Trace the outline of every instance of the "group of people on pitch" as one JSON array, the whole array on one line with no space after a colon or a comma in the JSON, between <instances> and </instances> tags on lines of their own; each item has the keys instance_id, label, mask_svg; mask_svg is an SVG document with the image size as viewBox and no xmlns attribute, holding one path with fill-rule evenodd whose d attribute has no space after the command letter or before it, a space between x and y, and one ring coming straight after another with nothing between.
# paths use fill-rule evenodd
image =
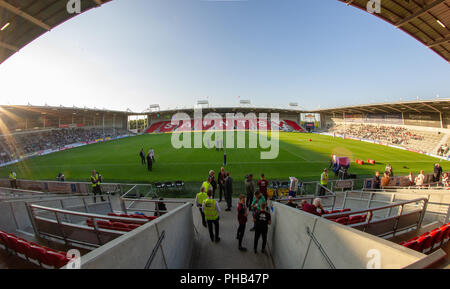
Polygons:
<instances>
[{"instance_id":1,"label":"group of people on pitch","mask_svg":"<svg viewBox=\"0 0 450 289\"><path fill-rule=\"evenodd\" d=\"M255 232L254 241L254 251L256 254L259 240L262 237L262 248L261 252L265 254L265 249L267 242L267 237L268 227L271 223L271 215L267 206L267 188L269 184L262 173L262 178L258 183L260 189L253 193L251 190L248 190L248 179L252 180L252 175L247 176L246 180L247 196L242 194L239 198L239 202L237 208L237 217L238 225L236 237L238 241L238 249L242 251L248 251L242 244L249 213L252 213L254 226L249 230ZM214 175L214 171L209 171L208 180L203 183L198 194L196 195L195 202L200 212L203 226L208 228L209 234L212 242L220 242L219 231L219 213L222 212L218 203L214 198L215 184ZM232 191L227 188L227 179L232 177L221 168L221 174L225 173L225 198L227 202L227 207L226 211L231 211L231 203ZM222 179L219 174L219 185ZM228 182L231 188L232 183Z\"/></svg>"},{"instance_id":2,"label":"group of people on pitch","mask_svg":"<svg viewBox=\"0 0 450 289\"><path fill-rule=\"evenodd\" d=\"M152 171L152 167L154 162L155 162L155 154L153 148L150 148L150 149L147 154L145 153L144 148L142 148L139 154L139 155L141 159L141 165L143 165L147 164L147 167L148 171Z\"/></svg>"}]
</instances>

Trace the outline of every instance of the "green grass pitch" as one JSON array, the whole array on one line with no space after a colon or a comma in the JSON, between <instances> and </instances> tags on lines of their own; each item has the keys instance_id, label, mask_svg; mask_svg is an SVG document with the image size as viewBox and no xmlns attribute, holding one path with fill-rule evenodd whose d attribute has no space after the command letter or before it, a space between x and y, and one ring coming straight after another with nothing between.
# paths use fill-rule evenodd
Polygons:
<instances>
[{"instance_id":1,"label":"green grass pitch","mask_svg":"<svg viewBox=\"0 0 450 289\"><path fill-rule=\"evenodd\" d=\"M214 149L184 149L176 150L171 146L171 134L160 134L158 135L145 135L90 145L30 159L14 165L0 169L0 175L6 179L11 168L17 172L18 178L40 180L55 180L58 172L65 173L66 180L79 181L89 181L91 170L98 169L106 182L151 183L158 181L203 181L211 168L217 173L223 162L223 152L218 152ZM342 156L349 156L352 162L349 172L361 177L373 175L376 170L383 171L387 163L391 163L395 175L406 175L411 171L415 174L422 169L426 172L432 172L434 163L441 160L424 155L374 144L314 134L286 133L280 133L280 149L278 158L271 160L260 160L260 149L226 149L228 162L226 168L236 180L242 180L246 174L252 173L258 178L261 173L265 173L267 179L286 179L290 176L295 176L302 180L318 180L323 169L329 166L330 157L332 153ZM152 172L148 172L145 166L140 164L139 152L142 147L147 152L150 147L154 147L156 158ZM365 161L370 158L377 161L377 165L358 165L353 162L358 158ZM444 170L450 167L448 161L441 161ZM311 138L312 142L307 141Z\"/></svg>"}]
</instances>

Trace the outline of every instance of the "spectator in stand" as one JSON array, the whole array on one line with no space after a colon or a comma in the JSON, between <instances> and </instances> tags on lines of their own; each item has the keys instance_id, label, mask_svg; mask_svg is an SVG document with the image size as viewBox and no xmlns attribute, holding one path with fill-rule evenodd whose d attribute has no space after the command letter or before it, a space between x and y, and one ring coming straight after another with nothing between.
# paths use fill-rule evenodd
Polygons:
<instances>
[{"instance_id":1,"label":"spectator in stand","mask_svg":"<svg viewBox=\"0 0 450 289\"><path fill-rule=\"evenodd\" d=\"M224 211L231 211L232 204L232 200L233 188L232 189L233 180L229 172L226 172L225 187L225 200L227 204L227 209Z\"/></svg>"},{"instance_id":2,"label":"spectator in stand","mask_svg":"<svg viewBox=\"0 0 450 289\"><path fill-rule=\"evenodd\" d=\"M289 177L290 181L289 192L289 196L291 196L295 198L297 194L298 184L298 179L294 177Z\"/></svg>"},{"instance_id":3,"label":"spectator in stand","mask_svg":"<svg viewBox=\"0 0 450 289\"><path fill-rule=\"evenodd\" d=\"M436 163L434 167L433 180L433 182L439 182L442 174L442 168L439 163Z\"/></svg>"},{"instance_id":4,"label":"spectator in stand","mask_svg":"<svg viewBox=\"0 0 450 289\"><path fill-rule=\"evenodd\" d=\"M423 186L424 184L425 177L423 173L423 170L421 170L419 175L416 177L415 181L415 185L418 186Z\"/></svg>"},{"instance_id":5,"label":"spectator in stand","mask_svg":"<svg viewBox=\"0 0 450 289\"><path fill-rule=\"evenodd\" d=\"M301 210L314 215L321 216L324 212L324 210L320 198L315 198L312 205L306 202L307 201L302 202ZM318 209L320 209L320 212L318 212Z\"/></svg>"},{"instance_id":6,"label":"spectator in stand","mask_svg":"<svg viewBox=\"0 0 450 289\"><path fill-rule=\"evenodd\" d=\"M392 171L392 166L389 164L388 164L385 169L385 172L387 172L389 176L390 177L394 177L393 170Z\"/></svg>"},{"instance_id":7,"label":"spectator in stand","mask_svg":"<svg viewBox=\"0 0 450 289\"><path fill-rule=\"evenodd\" d=\"M239 198L239 203L237 208L238 214L238 220L239 226L237 232L237 238L239 241L239 245L238 249L241 251L247 251L246 247L242 247L242 241L245 233L245 229L247 221L248 211L246 204L246 200L245 195L241 194Z\"/></svg>"},{"instance_id":8,"label":"spectator in stand","mask_svg":"<svg viewBox=\"0 0 450 289\"><path fill-rule=\"evenodd\" d=\"M127 130L95 128L88 129L82 128L69 128L65 129L58 129L36 132L23 132L10 135L7 137L0 137L0 163L9 162L16 159L20 156L25 156L37 152L47 150L56 150L65 146L77 143L88 143L107 138L113 138L117 136L127 134ZM8 148L14 147L14 151ZM14 146L11 146L12 142Z\"/></svg>"},{"instance_id":9,"label":"spectator in stand","mask_svg":"<svg viewBox=\"0 0 450 289\"><path fill-rule=\"evenodd\" d=\"M221 202L223 197L223 195L225 191L225 172L224 167L221 167L220 171L218 175L219 194L219 202Z\"/></svg>"},{"instance_id":10,"label":"spectator in stand","mask_svg":"<svg viewBox=\"0 0 450 289\"><path fill-rule=\"evenodd\" d=\"M373 179L373 188L376 189L380 189L381 181L379 171L376 171L375 176Z\"/></svg>"},{"instance_id":11,"label":"spectator in stand","mask_svg":"<svg viewBox=\"0 0 450 289\"><path fill-rule=\"evenodd\" d=\"M263 195L265 200L267 200L267 189L269 185L269 183L265 178L265 176L262 172L261 177L261 179L259 180L257 184L258 184L259 192Z\"/></svg>"},{"instance_id":12,"label":"spectator in stand","mask_svg":"<svg viewBox=\"0 0 450 289\"><path fill-rule=\"evenodd\" d=\"M415 184L414 182L414 178L412 172L410 172L408 178L409 182L409 186L413 186Z\"/></svg>"},{"instance_id":13,"label":"spectator in stand","mask_svg":"<svg viewBox=\"0 0 450 289\"><path fill-rule=\"evenodd\" d=\"M270 213L266 209L267 203L263 202L260 207L259 213L258 211L253 218L255 225L254 251L256 255L257 251L258 243L260 237L262 237L262 248L261 253L265 253L265 249L267 241L267 237L268 227L271 223L271 217Z\"/></svg>"},{"instance_id":14,"label":"spectator in stand","mask_svg":"<svg viewBox=\"0 0 450 289\"><path fill-rule=\"evenodd\" d=\"M261 205L261 204L266 202L266 200L259 190L255 192L255 195L252 202L251 209L253 213L253 217L254 217L256 213L260 211ZM250 230L250 231L254 231L255 229L255 224Z\"/></svg>"},{"instance_id":15,"label":"spectator in stand","mask_svg":"<svg viewBox=\"0 0 450 289\"><path fill-rule=\"evenodd\" d=\"M213 194L213 198L215 197L215 193L217 188L217 183L215 179L215 174L214 170L210 170L209 173L208 177L210 178L210 183L212 188Z\"/></svg>"},{"instance_id":16,"label":"spectator in stand","mask_svg":"<svg viewBox=\"0 0 450 289\"><path fill-rule=\"evenodd\" d=\"M165 200L163 199L165 198L161 197L159 198L159 202L155 203L155 209L154 216L160 216L166 213L167 213L167 208L165 203L161 201Z\"/></svg>"},{"instance_id":17,"label":"spectator in stand","mask_svg":"<svg viewBox=\"0 0 450 289\"><path fill-rule=\"evenodd\" d=\"M247 207L250 207L253 200L255 190L255 186L252 173L251 175L250 173L245 180L246 195L247 195L246 203Z\"/></svg>"},{"instance_id":18,"label":"spectator in stand","mask_svg":"<svg viewBox=\"0 0 450 289\"><path fill-rule=\"evenodd\" d=\"M293 202L293 197L291 196L288 197L288 203L287 201L286 205L291 207L293 208L297 208L298 207L297 203Z\"/></svg>"},{"instance_id":19,"label":"spectator in stand","mask_svg":"<svg viewBox=\"0 0 450 289\"><path fill-rule=\"evenodd\" d=\"M444 173L443 176L442 180L442 184L444 187L448 187L450 186L448 173Z\"/></svg>"},{"instance_id":20,"label":"spectator in stand","mask_svg":"<svg viewBox=\"0 0 450 289\"><path fill-rule=\"evenodd\" d=\"M385 171L384 176L381 180L381 187L383 188L388 186L390 182L390 178L388 173L386 172Z\"/></svg>"}]
</instances>

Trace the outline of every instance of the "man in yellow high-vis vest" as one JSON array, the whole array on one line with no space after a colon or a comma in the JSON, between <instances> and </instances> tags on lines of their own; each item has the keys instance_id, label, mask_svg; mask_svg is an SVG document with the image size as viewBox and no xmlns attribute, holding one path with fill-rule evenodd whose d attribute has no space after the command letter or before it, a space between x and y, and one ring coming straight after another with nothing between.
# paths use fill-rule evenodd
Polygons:
<instances>
[{"instance_id":1,"label":"man in yellow high-vis vest","mask_svg":"<svg viewBox=\"0 0 450 289\"><path fill-rule=\"evenodd\" d=\"M203 201L203 212L205 215L210 236L212 242L218 242L220 241L219 232L219 216L220 208L217 201L213 199L213 193L211 188L207 192L207 199ZM213 224L215 228L215 235L213 232Z\"/></svg>"},{"instance_id":2,"label":"man in yellow high-vis vest","mask_svg":"<svg viewBox=\"0 0 450 289\"><path fill-rule=\"evenodd\" d=\"M211 179L208 175L208 179L202 183L202 186L205 190L205 192L209 192L208 191L210 187L212 190Z\"/></svg>"},{"instance_id":3,"label":"man in yellow high-vis vest","mask_svg":"<svg viewBox=\"0 0 450 289\"><path fill-rule=\"evenodd\" d=\"M207 227L207 223L205 217L205 215L203 211L203 203L207 198L207 193L205 193L205 188L202 186L199 193L196 196L195 202L200 212L202 220L202 225L205 227Z\"/></svg>"},{"instance_id":4,"label":"man in yellow high-vis vest","mask_svg":"<svg viewBox=\"0 0 450 289\"><path fill-rule=\"evenodd\" d=\"M17 177L15 172L11 170L9 175L10 185L11 183L11 188L16 189L17 189Z\"/></svg>"},{"instance_id":5,"label":"man in yellow high-vis vest","mask_svg":"<svg viewBox=\"0 0 450 289\"><path fill-rule=\"evenodd\" d=\"M328 176L328 171L326 167L321 175L320 182L321 186L319 191L319 195L321 196L325 195L326 190L325 189L324 187L327 187L329 177Z\"/></svg>"},{"instance_id":6,"label":"man in yellow high-vis vest","mask_svg":"<svg viewBox=\"0 0 450 289\"><path fill-rule=\"evenodd\" d=\"M101 187L100 188L101 180L101 175L97 174L96 170L93 170L90 179L92 187L92 191L94 195L94 204L96 201L96 196L97 194L102 195ZM101 201L103 202L106 200L102 197L104 196L101 196Z\"/></svg>"}]
</instances>

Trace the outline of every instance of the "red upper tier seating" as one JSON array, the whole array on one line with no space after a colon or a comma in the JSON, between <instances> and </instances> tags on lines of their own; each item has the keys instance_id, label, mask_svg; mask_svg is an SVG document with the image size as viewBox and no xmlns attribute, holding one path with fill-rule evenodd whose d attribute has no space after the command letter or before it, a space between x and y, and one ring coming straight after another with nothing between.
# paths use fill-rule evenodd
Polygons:
<instances>
[{"instance_id":1,"label":"red upper tier seating","mask_svg":"<svg viewBox=\"0 0 450 289\"><path fill-rule=\"evenodd\" d=\"M425 233L420 236L415 237L405 242L401 242L400 244L408 248L424 253L430 253L433 249L438 248L447 243L450 237L450 223L444 225L429 232Z\"/></svg>"},{"instance_id":2,"label":"red upper tier seating","mask_svg":"<svg viewBox=\"0 0 450 289\"><path fill-rule=\"evenodd\" d=\"M285 121L287 125L291 127L294 131L297 131L302 132L303 130L296 122L289 120L284 120L284 123Z\"/></svg>"},{"instance_id":3,"label":"red upper tier seating","mask_svg":"<svg viewBox=\"0 0 450 289\"><path fill-rule=\"evenodd\" d=\"M16 255L35 264L39 265L45 268L60 268L66 265L70 260L67 256L65 252L60 252L44 246L41 246L35 243L27 241L12 234L0 231L0 247L6 250L11 253Z\"/></svg>"},{"instance_id":4,"label":"red upper tier seating","mask_svg":"<svg viewBox=\"0 0 450 289\"><path fill-rule=\"evenodd\" d=\"M158 128L160 128L163 122L158 122L153 124L144 132L147 133L151 133L155 132Z\"/></svg>"},{"instance_id":5,"label":"red upper tier seating","mask_svg":"<svg viewBox=\"0 0 450 289\"><path fill-rule=\"evenodd\" d=\"M97 224L99 228L113 230L129 232L137 228L144 224L131 221L125 220L119 222L112 220L108 221L102 220L97 220ZM140 219L151 221L157 218L156 216L147 216L136 214L131 215L129 214L122 214L108 213L108 216L122 217ZM93 223L92 219L88 218L86 222L88 226L93 227Z\"/></svg>"},{"instance_id":6,"label":"red upper tier seating","mask_svg":"<svg viewBox=\"0 0 450 289\"><path fill-rule=\"evenodd\" d=\"M237 129L238 130L249 130L264 129L271 130L271 126L274 125L278 126L280 130L288 130L298 132L303 132L303 130L296 122L289 120L280 120L279 123L270 122L266 120L258 119L257 120L237 119L233 122L225 119L204 119L203 122L191 120L192 121L180 121L176 124L171 124L171 121L162 121L154 123L144 132L149 133L168 133L177 131L181 132L195 130L208 130L214 127L218 129L227 130Z\"/></svg>"}]
</instances>

